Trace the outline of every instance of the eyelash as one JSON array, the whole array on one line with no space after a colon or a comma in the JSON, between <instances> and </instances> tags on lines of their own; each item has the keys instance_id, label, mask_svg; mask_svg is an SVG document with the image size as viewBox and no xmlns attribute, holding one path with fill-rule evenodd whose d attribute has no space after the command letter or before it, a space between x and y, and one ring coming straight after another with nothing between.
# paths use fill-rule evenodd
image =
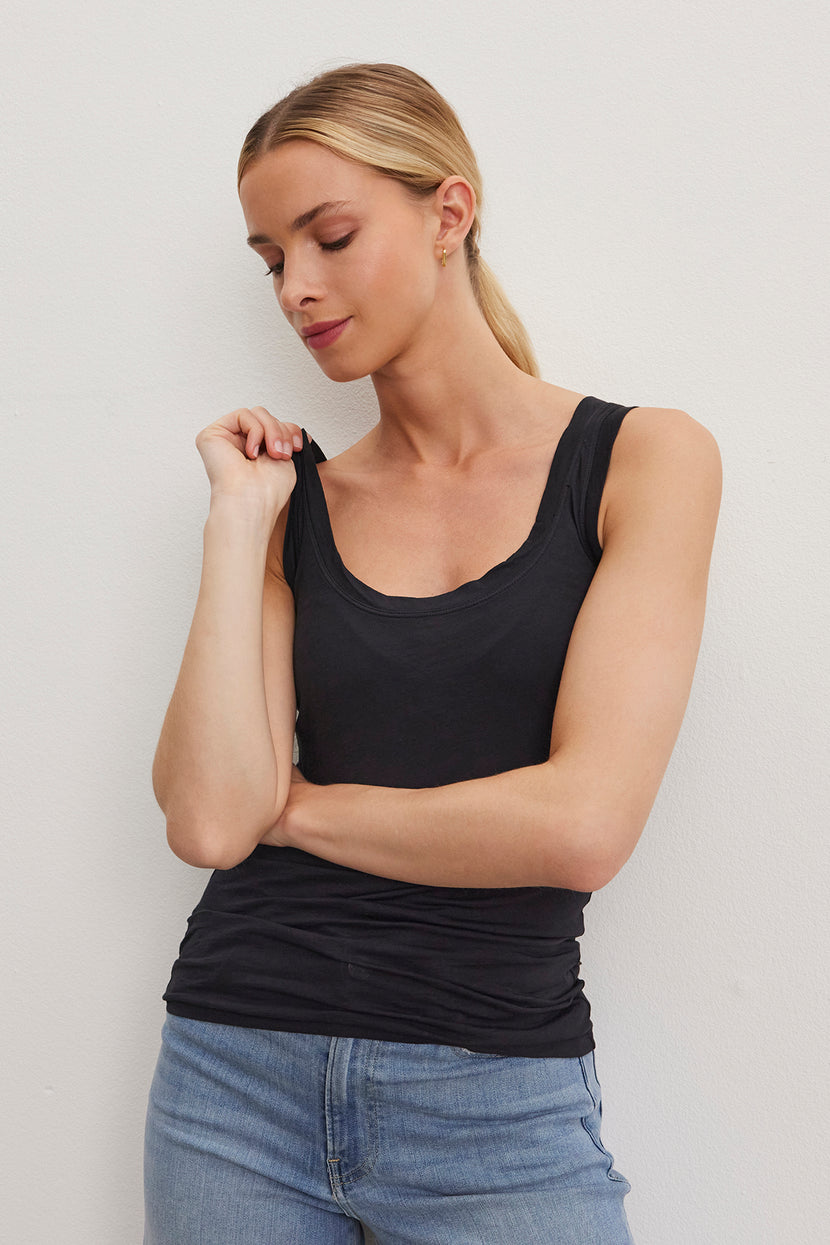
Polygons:
<instances>
[{"instance_id":1,"label":"eyelash","mask_svg":"<svg viewBox=\"0 0 830 1245\"><path fill-rule=\"evenodd\" d=\"M326 251L338 251L344 249L351 241L354 235L354 230L344 236L329 243L320 243L322 249ZM285 264L281 262L267 269L265 275L269 277L274 276L281 276Z\"/></svg>"}]
</instances>

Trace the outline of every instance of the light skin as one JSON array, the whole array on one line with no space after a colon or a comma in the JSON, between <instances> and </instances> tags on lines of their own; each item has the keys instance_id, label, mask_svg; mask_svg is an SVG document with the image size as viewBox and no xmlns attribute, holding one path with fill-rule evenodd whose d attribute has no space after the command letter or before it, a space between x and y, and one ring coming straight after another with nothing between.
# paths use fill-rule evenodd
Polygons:
<instances>
[{"instance_id":1,"label":"light skin","mask_svg":"<svg viewBox=\"0 0 830 1245\"><path fill-rule=\"evenodd\" d=\"M698 650L721 484L719 455L712 435L683 411L640 407L627 414L614 446L597 527L603 555L574 628L557 701L548 762L481 779L419 790L307 783L291 763L295 706L291 668L293 601L280 564L287 502L296 476L282 443L296 444L300 429L256 407L231 413L196 438L212 483L202 587L182 669L157 752L154 781L173 849L190 863L223 868L243 860L257 843L294 847L379 876L438 886L557 886L594 891L607 883L628 859L645 825L682 721ZM389 595L432 596L477 578L519 548L531 528L555 446L582 395L529 377L513 365L488 328L473 296L462 246L476 210L474 193L462 177L450 177L428 198L415 199L397 183L312 143L293 141L259 159L241 179L240 198L253 247L273 272L274 291L288 321L324 373L337 382L370 375L378 398L379 422L355 447L319 466L335 538L342 559L356 577ZM315 351L300 334L311 325L344 320L347 326L332 344ZM333 204L297 228L291 227L319 204Z\"/></svg>"}]
</instances>

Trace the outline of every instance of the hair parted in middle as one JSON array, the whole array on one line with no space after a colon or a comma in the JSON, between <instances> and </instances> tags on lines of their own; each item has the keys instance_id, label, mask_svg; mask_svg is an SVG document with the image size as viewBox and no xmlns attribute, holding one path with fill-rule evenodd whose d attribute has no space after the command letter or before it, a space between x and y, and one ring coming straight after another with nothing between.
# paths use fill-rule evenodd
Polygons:
<instances>
[{"instance_id":1,"label":"hair parted in middle","mask_svg":"<svg viewBox=\"0 0 830 1245\"><path fill-rule=\"evenodd\" d=\"M237 185L250 165L282 144L297 138L314 142L397 181L418 197L432 194L448 176L461 176L471 184L476 196L476 212L464 245L467 269L476 300L494 336L515 365L532 376L540 375L528 334L479 250L482 181L476 158L454 110L429 82L413 71L395 64L351 64L328 71L291 91L257 120L245 138L238 164Z\"/></svg>"}]
</instances>

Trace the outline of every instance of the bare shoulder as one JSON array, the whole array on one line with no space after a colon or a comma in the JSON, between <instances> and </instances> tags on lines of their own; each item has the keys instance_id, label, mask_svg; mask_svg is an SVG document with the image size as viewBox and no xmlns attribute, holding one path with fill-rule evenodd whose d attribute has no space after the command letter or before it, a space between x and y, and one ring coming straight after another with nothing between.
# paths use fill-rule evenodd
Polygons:
<instances>
[{"instance_id":1,"label":"bare shoulder","mask_svg":"<svg viewBox=\"0 0 830 1245\"><path fill-rule=\"evenodd\" d=\"M720 468L720 456L716 440L709 430L685 411L671 408L634 407L624 418L616 439L612 459L616 464L635 465L651 458L657 461L680 461L688 467L697 468L705 472Z\"/></svg>"},{"instance_id":2,"label":"bare shoulder","mask_svg":"<svg viewBox=\"0 0 830 1245\"><path fill-rule=\"evenodd\" d=\"M600 511L600 532L602 545L617 525L632 526L638 516L643 524L662 516L668 520L679 521L682 513L685 521L713 531L720 504L722 481L722 464L717 442L709 430L685 411L671 408L635 407L625 415L614 443Z\"/></svg>"}]
</instances>

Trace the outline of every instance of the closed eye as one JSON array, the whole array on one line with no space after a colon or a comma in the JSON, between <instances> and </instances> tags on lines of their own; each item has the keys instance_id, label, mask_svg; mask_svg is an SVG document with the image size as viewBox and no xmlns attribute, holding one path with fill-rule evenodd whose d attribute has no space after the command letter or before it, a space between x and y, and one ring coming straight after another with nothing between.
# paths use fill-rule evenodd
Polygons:
<instances>
[{"instance_id":1,"label":"closed eye","mask_svg":"<svg viewBox=\"0 0 830 1245\"><path fill-rule=\"evenodd\" d=\"M354 231L353 231L334 241L326 243L321 243L322 250L333 251L342 250L351 242L354 236Z\"/></svg>"},{"instance_id":2,"label":"closed eye","mask_svg":"<svg viewBox=\"0 0 830 1245\"><path fill-rule=\"evenodd\" d=\"M350 243L355 235L355 231L353 231L331 242L321 242L320 245L324 251L339 251L345 249ZM282 275L284 270L284 261L280 261L267 269L265 275L270 277Z\"/></svg>"}]
</instances>

